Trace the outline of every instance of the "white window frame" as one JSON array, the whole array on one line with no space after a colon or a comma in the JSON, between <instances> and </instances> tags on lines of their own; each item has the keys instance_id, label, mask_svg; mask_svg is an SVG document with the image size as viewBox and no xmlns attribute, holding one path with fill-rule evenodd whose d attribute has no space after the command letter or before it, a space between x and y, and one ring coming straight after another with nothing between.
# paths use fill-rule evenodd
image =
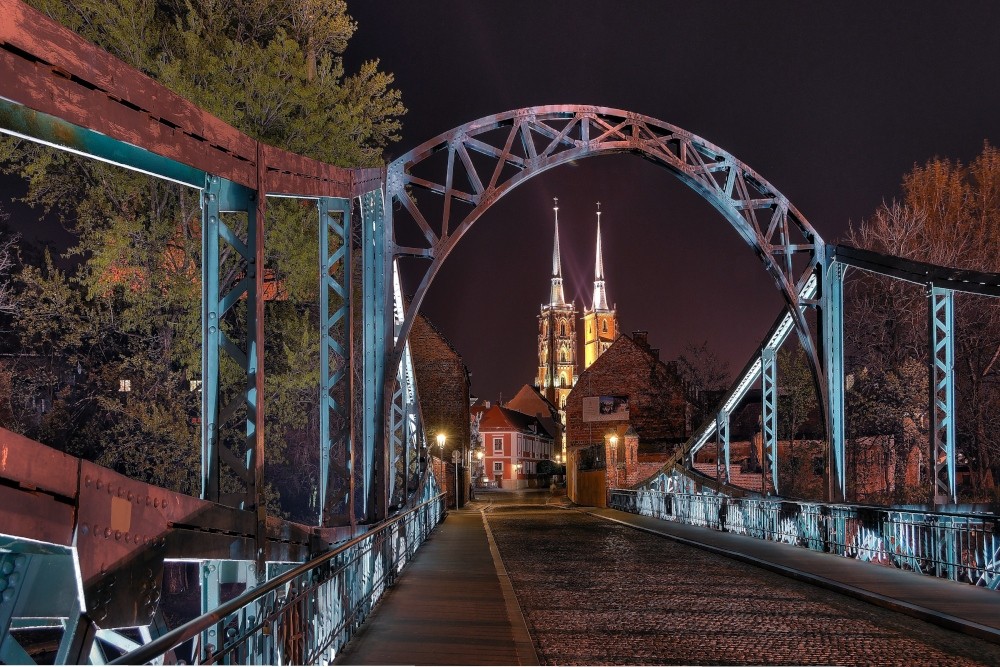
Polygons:
<instances>
[{"instance_id":1,"label":"white window frame","mask_svg":"<svg viewBox=\"0 0 1000 667\"><path fill-rule=\"evenodd\" d=\"M493 470L494 474L499 473L503 474L503 462L501 461L495 461L493 464Z\"/></svg>"},{"instance_id":2,"label":"white window frame","mask_svg":"<svg viewBox=\"0 0 1000 667\"><path fill-rule=\"evenodd\" d=\"M493 442L494 452L503 452L503 437L493 437Z\"/></svg>"}]
</instances>

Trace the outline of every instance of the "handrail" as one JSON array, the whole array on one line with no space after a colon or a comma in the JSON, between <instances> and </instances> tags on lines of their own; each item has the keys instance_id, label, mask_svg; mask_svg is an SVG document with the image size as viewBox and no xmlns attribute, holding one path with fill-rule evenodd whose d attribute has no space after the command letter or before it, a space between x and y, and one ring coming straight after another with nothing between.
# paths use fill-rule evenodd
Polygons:
<instances>
[{"instance_id":1,"label":"handrail","mask_svg":"<svg viewBox=\"0 0 1000 667\"><path fill-rule=\"evenodd\" d=\"M367 539L373 534L403 520L408 516L441 499L444 494L439 494L433 498L374 527L364 534L350 540L330 551L312 560L302 564L268 581L264 584L247 591L213 610L186 623L137 649L111 661L107 664L144 664L190 640L231 614L322 564L338 556Z\"/></svg>"}]
</instances>

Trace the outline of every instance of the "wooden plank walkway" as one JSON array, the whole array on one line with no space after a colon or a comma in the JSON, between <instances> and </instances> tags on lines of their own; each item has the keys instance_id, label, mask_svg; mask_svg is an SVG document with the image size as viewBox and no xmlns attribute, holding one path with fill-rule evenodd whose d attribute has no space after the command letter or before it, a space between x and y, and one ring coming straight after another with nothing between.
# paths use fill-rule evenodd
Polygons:
<instances>
[{"instance_id":1,"label":"wooden plank walkway","mask_svg":"<svg viewBox=\"0 0 1000 667\"><path fill-rule=\"evenodd\" d=\"M538 665L538 660L498 552L478 510L451 511L444 522L437 527L334 663L345 665Z\"/></svg>"}]
</instances>

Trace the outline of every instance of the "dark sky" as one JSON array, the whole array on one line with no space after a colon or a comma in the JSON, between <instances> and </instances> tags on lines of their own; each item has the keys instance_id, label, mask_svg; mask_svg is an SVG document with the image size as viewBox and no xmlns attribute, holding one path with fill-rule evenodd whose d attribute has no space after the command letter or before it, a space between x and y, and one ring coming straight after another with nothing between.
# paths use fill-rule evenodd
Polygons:
<instances>
[{"instance_id":1,"label":"dark sky","mask_svg":"<svg viewBox=\"0 0 1000 667\"><path fill-rule=\"evenodd\" d=\"M493 2L396 0L348 3L359 27L345 57L350 72L364 59L380 58L382 69L394 73L407 108L402 141L391 149L392 158L458 125L502 111L543 104L592 104L629 110L677 125L726 149L763 176L791 200L827 241L838 240L850 224L870 215L881 201L897 196L902 174L937 154L969 161L987 140L1000 144L1000 3L877 2L851 3L620 2L511 0ZM566 295L580 308L589 303L593 277L595 202L601 200L607 289L625 332L646 329L664 358L675 358L687 343L706 340L739 371L783 305L758 261L721 216L668 172L632 155L595 158L555 169L529 181L495 204L462 240L430 288L423 310L453 342L473 374L473 393L486 398L509 396L535 376L537 309L547 297L552 238L551 197L559 196Z\"/></svg>"}]
</instances>

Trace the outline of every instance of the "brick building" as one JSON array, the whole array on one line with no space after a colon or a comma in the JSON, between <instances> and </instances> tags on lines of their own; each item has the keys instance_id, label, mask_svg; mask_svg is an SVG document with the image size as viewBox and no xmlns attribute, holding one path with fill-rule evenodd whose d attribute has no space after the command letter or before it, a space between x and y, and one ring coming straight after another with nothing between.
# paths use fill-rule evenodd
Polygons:
<instances>
[{"instance_id":1,"label":"brick building","mask_svg":"<svg viewBox=\"0 0 1000 667\"><path fill-rule=\"evenodd\" d=\"M688 407L682 382L673 363L669 364L660 361L658 350L650 348L646 332L635 332L632 336L622 335L580 376L576 386L567 399L566 411L567 471L568 494L574 501L588 494L599 500L603 495L591 487L638 482L640 454L660 453L666 456L688 436Z\"/></svg>"},{"instance_id":2,"label":"brick building","mask_svg":"<svg viewBox=\"0 0 1000 667\"><path fill-rule=\"evenodd\" d=\"M556 444L557 453L561 454L561 448L563 428L559 411L556 407L540 393L538 389L529 385L523 385L516 395L506 403L506 407L524 414L535 416L541 423L544 429L553 437Z\"/></svg>"},{"instance_id":3,"label":"brick building","mask_svg":"<svg viewBox=\"0 0 1000 667\"><path fill-rule=\"evenodd\" d=\"M461 356L444 336L424 317L418 314L408 339L410 346L425 432L432 456L437 459L442 457L435 439L440 432L446 436L442 462L434 460L433 465L441 486L448 492L448 505L455 507L455 467L451 463L453 450L461 451L463 462L470 447L470 376ZM466 478L458 483L464 497L468 485L468 472L460 468L460 474Z\"/></svg>"},{"instance_id":4,"label":"brick building","mask_svg":"<svg viewBox=\"0 0 1000 667\"><path fill-rule=\"evenodd\" d=\"M517 488L536 487L539 482L537 468L540 461L553 459L554 436L547 432L538 418L495 404L485 411L479 423L479 429L485 448L484 468L485 474L493 483L502 488Z\"/></svg>"}]
</instances>

